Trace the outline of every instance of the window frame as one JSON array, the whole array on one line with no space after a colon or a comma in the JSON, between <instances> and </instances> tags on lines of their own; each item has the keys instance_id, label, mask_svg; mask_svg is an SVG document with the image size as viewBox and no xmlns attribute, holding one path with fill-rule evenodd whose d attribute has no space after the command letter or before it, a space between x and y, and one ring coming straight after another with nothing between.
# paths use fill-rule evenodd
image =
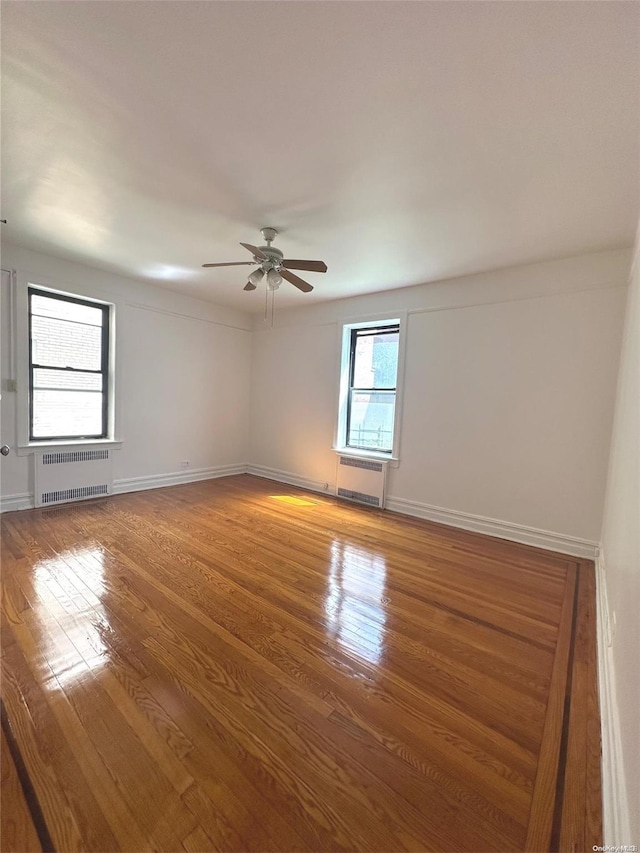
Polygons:
<instances>
[{"instance_id":1,"label":"window frame","mask_svg":"<svg viewBox=\"0 0 640 853\"><path fill-rule=\"evenodd\" d=\"M391 313L367 315L339 320L337 324L339 364L333 450L340 455L363 458L373 458L388 462L391 467L398 467L400 459L401 433L406 348L407 342L407 322L408 312L404 310ZM393 444L391 452L372 449L362 449L347 445L347 406L349 390L351 333L353 329L381 328L387 326L399 326L398 360L394 419L393 424Z\"/></svg>"},{"instance_id":2,"label":"window frame","mask_svg":"<svg viewBox=\"0 0 640 853\"><path fill-rule=\"evenodd\" d=\"M15 392L14 414L16 427L16 438L15 451L17 457L28 457L50 449L81 450L94 447L118 449L123 447L121 393L121 368L117 354L117 326L119 313L124 303L120 297L111 290L105 290L103 282L95 282L90 279L78 281L76 273L63 280L38 270L17 267L12 274L8 291L9 335L8 344L14 367L12 374L7 381ZM84 300L94 306L106 305L109 309L109 356L108 429L106 438L59 440L42 440L30 441L29 390L29 314L28 291L30 287L49 295L61 295Z\"/></svg>"},{"instance_id":3,"label":"window frame","mask_svg":"<svg viewBox=\"0 0 640 853\"><path fill-rule=\"evenodd\" d=\"M345 448L349 450L375 452L389 456L393 453L393 437L395 433L395 410L397 403L397 379L398 363L396 367L396 384L392 387L383 387L372 386L367 388L354 386L356 362L356 351L358 340L361 338L378 334L398 334L398 361L399 359L399 345L400 323L396 322L391 324L368 326L353 326L350 330L349 363L349 384L347 397L346 420L344 439ZM351 420L354 393L364 393L377 391L393 392L394 398L394 422L392 434L392 447L388 449L365 447L350 442Z\"/></svg>"},{"instance_id":4,"label":"window frame","mask_svg":"<svg viewBox=\"0 0 640 853\"><path fill-rule=\"evenodd\" d=\"M110 305L66 294L53 292L30 285L27 292L28 326L28 342L29 400L28 404L29 442L34 443L62 441L77 441L98 440L107 438L109 429L109 407L110 389L109 364L110 342ZM32 296L40 296L59 301L81 305L102 311L103 316L101 342L101 365L100 370L79 369L70 367L60 368L50 365L39 364L35 365L33 361L32 318ZM100 434L84 434L33 436L34 402L34 369L55 369L78 372L99 374L102 378L102 428Z\"/></svg>"}]
</instances>

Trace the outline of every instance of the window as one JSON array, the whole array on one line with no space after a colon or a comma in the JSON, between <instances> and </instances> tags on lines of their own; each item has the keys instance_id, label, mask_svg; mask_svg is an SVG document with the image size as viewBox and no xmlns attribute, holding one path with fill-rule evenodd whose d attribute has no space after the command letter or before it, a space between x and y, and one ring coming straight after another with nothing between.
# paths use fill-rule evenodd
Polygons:
<instances>
[{"instance_id":1,"label":"window","mask_svg":"<svg viewBox=\"0 0 640 853\"><path fill-rule=\"evenodd\" d=\"M29 440L100 439L108 436L109 305L33 288L29 288Z\"/></svg>"},{"instance_id":2,"label":"window","mask_svg":"<svg viewBox=\"0 0 640 853\"><path fill-rule=\"evenodd\" d=\"M394 430L398 368L400 327L398 321L390 324L353 326L349 330L348 391L346 402L346 418L344 444L346 448L387 453L391 454L394 446Z\"/></svg>"}]
</instances>

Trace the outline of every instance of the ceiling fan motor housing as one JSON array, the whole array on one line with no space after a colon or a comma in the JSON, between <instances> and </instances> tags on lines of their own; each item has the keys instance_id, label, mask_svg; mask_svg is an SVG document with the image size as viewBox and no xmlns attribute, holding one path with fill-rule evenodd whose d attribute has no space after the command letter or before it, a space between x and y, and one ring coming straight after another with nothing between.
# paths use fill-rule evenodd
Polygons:
<instances>
[{"instance_id":1,"label":"ceiling fan motor housing","mask_svg":"<svg viewBox=\"0 0 640 853\"><path fill-rule=\"evenodd\" d=\"M269 269L278 267L281 263L283 258L283 253L279 250L270 246L262 246L258 248L267 256L267 260L262 260L259 258L255 257L256 262L260 264L265 271Z\"/></svg>"}]
</instances>

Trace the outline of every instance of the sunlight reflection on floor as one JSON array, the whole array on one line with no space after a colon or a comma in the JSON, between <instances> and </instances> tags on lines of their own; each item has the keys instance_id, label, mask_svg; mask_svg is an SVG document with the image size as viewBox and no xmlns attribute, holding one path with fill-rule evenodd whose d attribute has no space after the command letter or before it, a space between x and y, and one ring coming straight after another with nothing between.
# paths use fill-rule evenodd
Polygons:
<instances>
[{"instance_id":1,"label":"sunlight reflection on floor","mask_svg":"<svg viewBox=\"0 0 640 853\"><path fill-rule=\"evenodd\" d=\"M331 636L336 638L345 651L371 663L380 663L384 649L386 615L385 606L386 562L384 556L353 545L336 541L332 543L330 572L328 576L325 603L326 624Z\"/></svg>"},{"instance_id":2,"label":"sunlight reflection on floor","mask_svg":"<svg viewBox=\"0 0 640 853\"><path fill-rule=\"evenodd\" d=\"M40 623L39 627L44 646L44 652L55 679L48 684L51 689L66 688L83 675L101 668L108 662L110 650L103 639L105 633L111 630L108 616L100 600L106 592L104 577L104 554L100 545L92 547L76 548L53 558L41 560L33 569L34 611ZM80 565L80 574L72 567Z\"/></svg>"}]
</instances>

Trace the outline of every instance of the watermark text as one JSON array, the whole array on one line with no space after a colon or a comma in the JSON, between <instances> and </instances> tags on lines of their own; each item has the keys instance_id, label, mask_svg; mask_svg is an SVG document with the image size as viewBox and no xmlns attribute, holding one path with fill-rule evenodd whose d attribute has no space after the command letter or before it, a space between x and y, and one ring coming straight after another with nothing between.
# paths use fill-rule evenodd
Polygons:
<instances>
[{"instance_id":1,"label":"watermark text","mask_svg":"<svg viewBox=\"0 0 640 853\"><path fill-rule=\"evenodd\" d=\"M592 850L596 853L638 853L638 845L607 845L601 846L593 845Z\"/></svg>"}]
</instances>

